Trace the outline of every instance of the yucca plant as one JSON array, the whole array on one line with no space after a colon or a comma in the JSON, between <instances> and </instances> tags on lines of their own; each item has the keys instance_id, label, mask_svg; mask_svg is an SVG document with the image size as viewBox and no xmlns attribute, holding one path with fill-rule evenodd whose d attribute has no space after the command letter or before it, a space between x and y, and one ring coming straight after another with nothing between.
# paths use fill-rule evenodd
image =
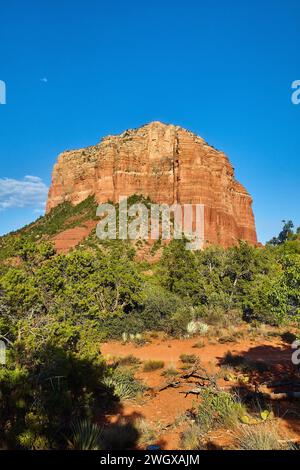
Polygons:
<instances>
[{"instance_id":1,"label":"yucca plant","mask_svg":"<svg viewBox=\"0 0 300 470\"><path fill-rule=\"evenodd\" d=\"M88 419L78 419L72 423L71 428L71 436L68 440L69 448L73 450L101 450L102 447L101 442L101 428L97 424L93 423Z\"/></svg>"},{"instance_id":2,"label":"yucca plant","mask_svg":"<svg viewBox=\"0 0 300 470\"><path fill-rule=\"evenodd\" d=\"M112 390L114 395L121 400L126 400L134 398L145 390L145 386L138 380L133 375L132 371L120 368L117 368L108 376L103 379L103 384L107 387Z\"/></svg>"},{"instance_id":3,"label":"yucca plant","mask_svg":"<svg viewBox=\"0 0 300 470\"><path fill-rule=\"evenodd\" d=\"M113 377L108 377L103 380L103 382L107 387L112 389L115 396L119 398L121 400L127 400L135 397L135 392L129 383L123 382Z\"/></svg>"}]
</instances>

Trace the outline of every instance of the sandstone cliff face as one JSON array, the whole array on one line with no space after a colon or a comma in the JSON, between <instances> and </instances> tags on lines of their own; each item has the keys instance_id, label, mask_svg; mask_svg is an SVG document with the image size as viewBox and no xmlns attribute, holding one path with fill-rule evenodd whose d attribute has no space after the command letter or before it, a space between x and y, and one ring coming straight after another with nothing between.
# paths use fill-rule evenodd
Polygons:
<instances>
[{"instance_id":1,"label":"sandstone cliff face","mask_svg":"<svg viewBox=\"0 0 300 470\"><path fill-rule=\"evenodd\" d=\"M47 211L65 201L77 204L91 195L95 195L98 202L112 201L117 203L120 196L129 196L133 194L141 194L158 203L205 204L205 238L208 243L221 245L228 248L239 240L245 240L253 244L257 244L257 239L251 197L243 186L235 180L233 168L225 154L208 145L202 138L180 127L154 122L137 129L126 131L119 135L106 137L98 145L78 150L64 152L59 157L53 171L52 181L47 204Z\"/></svg>"}]
</instances>

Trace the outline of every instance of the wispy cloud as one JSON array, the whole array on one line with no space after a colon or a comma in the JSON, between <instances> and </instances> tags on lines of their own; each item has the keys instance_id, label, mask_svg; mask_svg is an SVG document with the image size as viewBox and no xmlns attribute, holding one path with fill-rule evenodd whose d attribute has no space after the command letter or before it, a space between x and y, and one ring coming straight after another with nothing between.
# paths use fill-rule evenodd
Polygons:
<instances>
[{"instance_id":1,"label":"wispy cloud","mask_svg":"<svg viewBox=\"0 0 300 470\"><path fill-rule=\"evenodd\" d=\"M8 178L0 178L0 211L12 208L17 208L32 207L35 212L42 212L44 210L48 192L48 188L42 180L42 179L36 176L27 175L23 180L19 180Z\"/></svg>"}]
</instances>

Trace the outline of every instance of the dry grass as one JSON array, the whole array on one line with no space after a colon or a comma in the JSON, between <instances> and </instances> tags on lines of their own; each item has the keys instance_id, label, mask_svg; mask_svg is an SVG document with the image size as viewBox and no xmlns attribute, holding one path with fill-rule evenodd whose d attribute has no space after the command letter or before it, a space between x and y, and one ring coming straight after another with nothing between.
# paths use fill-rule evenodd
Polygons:
<instances>
[{"instance_id":1,"label":"dry grass","mask_svg":"<svg viewBox=\"0 0 300 470\"><path fill-rule=\"evenodd\" d=\"M283 440L279 434L277 426L272 423L260 424L262 425L244 427L237 436L236 444L236 448L242 450L289 450L293 449L293 445L287 440Z\"/></svg>"},{"instance_id":2,"label":"dry grass","mask_svg":"<svg viewBox=\"0 0 300 470\"><path fill-rule=\"evenodd\" d=\"M134 424L136 429L137 430L139 435L138 440L138 445L142 447L154 444L157 438L157 433L147 422L144 418L140 418L136 420Z\"/></svg>"},{"instance_id":3,"label":"dry grass","mask_svg":"<svg viewBox=\"0 0 300 470\"><path fill-rule=\"evenodd\" d=\"M198 349L205 347L205 342L202 340L199 341L192 346L194 348L200 348Z\"/></svg>"},{"instance_id":4,"label":"dry grass","mask_svg":"<svg viewBox=\"0 0 300 470\"><path fill-rule=\"evenodd\" d=\"M179 373L180 372L176 369L174 365L171 365L163 371L161 375L167 377L173 377L178 375Z\"/></svg>"},{"instance_id":5,"label":"dry grass","mask_svg":"<svg viewBox=\"0 0 300 470\"><path fill-rule=\"evenodd\" d=\"M164 361L156 360L151 360L144 362L143 369L144 372L149 372L157 370L163 368L165 364Z\"/></svg>"},{"instance_id":6,"label":"dry grass","mask_svg":"<svg viewBox=\"0 0 300 470\"><path fill-rule=\"evenodd\" d=\"M185 364L194 364L198 359L199 358L195 355L183 354L180 355L180 360Z\"/></svg>"},{"instance_id":7,"label":"dry grass","mask_svg":"<svg viewBox=\"0 0 300 470\"><path fill-rule=\"evenodd\" d=\"M132 355L128 355L124 357L117 357L115 360L116 363L120 366L137 366L141 364L141 360L138 358Z\"/></svg>"},{"instance_id":8,"label":"dry grass","mask_svg":"<svg viewBox=\"0 0 300 470\"><path fill-rule=\"evenodd\" d=\"M196 425L192 425L183 432L181 436L181 448L184 450L199 450L203 449L203 445L202 442L203 438L203 434L201 431L200 427Z\"/></svg>"},{"instance_id":9,"label":"dry grass","mask_svg":"<svg viewBox=\"0 0 300 470\"><path fill-rule=\"evenodd\" d=\"M245 338L248 332L236 330L229 330L229 331L219 337L218 341L220 344L231 343L237 343Z\"/></svg>"}]
</instances>

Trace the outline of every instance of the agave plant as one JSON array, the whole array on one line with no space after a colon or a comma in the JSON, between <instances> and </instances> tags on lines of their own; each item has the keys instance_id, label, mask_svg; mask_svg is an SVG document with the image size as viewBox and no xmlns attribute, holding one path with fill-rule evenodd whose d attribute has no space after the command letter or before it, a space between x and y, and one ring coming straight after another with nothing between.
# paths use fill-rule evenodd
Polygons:
<instances>
[{"instance_id":1,"label":"agave plant","mask_svg":"<svg viewBox=\"0 0 300 470\"><path fill-rule=\"evenodd\" d=\"M68 441L69 447L73 450L101 450L101 428L97 424L93 423L88 419L77 419L71 426L71 437Z\"/></svg>"}]
</instances>

